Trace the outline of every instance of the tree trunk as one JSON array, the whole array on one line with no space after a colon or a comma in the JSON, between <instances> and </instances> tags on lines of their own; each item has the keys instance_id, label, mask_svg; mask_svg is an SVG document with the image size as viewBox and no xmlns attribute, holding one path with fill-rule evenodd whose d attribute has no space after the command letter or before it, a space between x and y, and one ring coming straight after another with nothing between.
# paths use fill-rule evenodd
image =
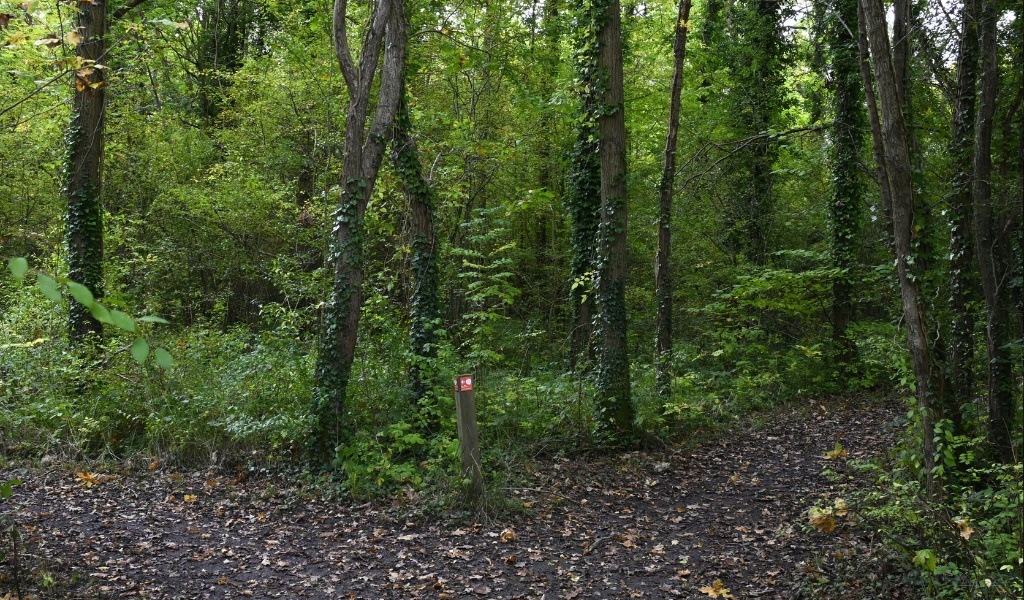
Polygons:
<instances>
[{"instance_id":1,"label":"tree trunk","mask_svg":"<svg viewBox=\"0 0 1024 600\"><path fill-rule=\"evenodd\" d=\"M634 409L631 399L627 342L627 319L625 301L625 283L627 263L627 195L623 71L620 4L618 0L609 0L604 15L597 15L598 69L604 78L599 116L601 175L601 199L600 264L598 290L601 315L601 353L597 387L599 418L602 426L608 436L626 441L632 438Z\"/></svg>"},{"instance_id":2,"label":"tree trunk","mask_svg":"<svg viewBox=\"0 0 1024 600\"><path fill-rule=\"evenodd\" d=\"M892 231L892 201L885 161L885 153L870 63L870 58L862 5L858 0L858 46L860 58L860 69L872 137L872 144L876 167L876 180L879 190L879 199L882 207L883 217L883 230L887 245L893 248Z\"/></svg>"},{"instance_id":3,"label":"tree trunk","mask_svg":"<svg viewBox=\"0 0 1024 600\"><path fill-rule=\"evenodd\" d=\"M854 362L856 349L852 339L847 334L847 328L854 318L856 306L853 297L855 275L852 271L857 263L861 229L861 186L857 170L861 146L861 133L864 123L864 112L861 102L860 58L856 38L843 23L854 23L857 18L857 0L836 0L834 8L836 15L829 27L832 70L834 83L832 140L831 153L833 187L828 209L831 225L833 266L844 271L833 282L833 342L836 360L842 374Z\"/></svg>"},{"instance_id":4,"label":"tree trunk","mask_svg":"<svg viewBox=\"0 0 1024 600\"><path fill-rule=\"evenodd\" d=\"M103 210L101 198L105 139L105 87L104 70L92 66L101 61L105 48L105 36L107 29L105 0L78 5L77 32L83 39L76 48L76 55L82 62L82 67L74 72L75 89L71 121L66 138L68 147L64 171L65 183L64 194L67 202L66 235L70 279L86 286L97 299L103 296ZM102 324L92 316L87 307L71 299L69 309L69 331L72 344L99 342L102 337Z\"/></svg>"},{"instance_id":5,"label":"tree trunk","mask_svg":"<svg viewBox=\"0 0 1024 600\"><path fill-rule=\"evenodd\" d=\"M914 213L913 179L908 144L908 136L899 95L899 84L894 71L884 11L880 0L861 0L876 79L881 110L881 125L886 165L893 205L894 245L904 321L907 328L908 340L916 386L915 394L920 412L923 430L923 463L926 479L926 489L928 496L934 494L934 425L929 388L931 368L927 335L917 280L912 272Z\"/></svg>"},{"instance_id":6,"label":"tree trunk","mask_svg":"<svg viewBox=\"0 0 1024 600\"><path fill-rule=\"evenodd\" d=\"M674 189L675 163L680 111L682 82L691 0L681 0L676 24L673 49L674 65L671 83L669 117L660 190L658 234L658 246L655 264L656 296L658 303L656 323L656 358L658 395L664 398L671 395L672 325L672 281L670 264L672 200Z\"/></svg>"},{"instance_id":7,"label":"tree trunk","mask_svg":"<svg viewBox=\"0 0 1024 600\"><path fill-rule=\"evenodd\" d=\"M977 0L969 0L964 4L959 45L950 152L953 174L951 194L948 203L950 214L950 289L953 318L950 334L949 353L951 389L942 408L944 417L951 420L955 433L963 433L961 407L972 398L971 365L974 352L973 334L974 312L972 308L977 282L974 258L974 241L971 205L973 170L973 156L978 54Z\"/></svg>"},{"instance_id":8,"label":"tree trunk","mask_svg":"<svg viewBox=\"0 0 1024 600\"><path fill-rule=\"evenodd\" d=\"M979 271L986 308L986 337L988 352L988 380L989 438L1004 463L1011 464L1014 459L1010 433L1012 412L1012 363L1007 347L1009 340L1009 284L1010 266L1007 238L1002 236L995 225L998 221L997 212L991 204L992 192L992 162L991 149L999 74L997 28L998 9L996 0L984 0L980 21L981 43L981 83L975 135L973 201Z\"/></svg>"},{"instance_id":9,"label":"tree trunk","mask_svg":"<svg viewBox=\"0 0 1024 600\"><path fill-rule=\"evenodd\" d=\"M346 0L336 0L334 11L334 38L336 54L349 91L342 190L338 206L332 215L334 237L329 258L335 269L332 291L324 309L320 349L317 361L317 384L312 409L316 422L313 439L314 452L326 460L345 437L343 418L346 392L355 352L362 301L364 215L383 156L385 133L391 129L398 106L404 65L405 21L401 0L379 0L374 4L357 67L352 61L346 38ZM365 126L374 79L386 30L387 36L376 110L369 133Z\"/></svg>"},{"instance_id":10,"label":"tree trunk","mask_svg":"<svg viewBox=\"0 0 1024 600\"><path fill-rule=\"evenodd\" d=\"M393 135L391 157L404 189L411 215L411 221L413 289L411 297L411 312L410 339L412 354L410 381L413 402L420 405L421 413L427 408L423 404L436 378L436 371L433 363L437 356L437 337L435 332L440 326L438 249L434 220L436 197L434 189L424 176L418 146L410 134L412 124L403 92ZM426 415L432 426L439 415Z\"/></svg>"}]
</instances>

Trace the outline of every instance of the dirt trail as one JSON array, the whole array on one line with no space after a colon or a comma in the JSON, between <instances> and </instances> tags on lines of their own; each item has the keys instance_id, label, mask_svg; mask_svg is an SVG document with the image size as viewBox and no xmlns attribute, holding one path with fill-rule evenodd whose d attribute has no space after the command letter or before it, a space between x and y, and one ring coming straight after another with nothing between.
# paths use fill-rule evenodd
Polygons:
<instances>
[{"instance_id":1,"label":"dirt trail","mask_svg":"<svg viewBox=\"0 0 1024 600\"><path fill-rule=\"evenodd\" d=\"M68 471L44 470L0 474L24 480L15 495L15 515L28 545L27 566L37 569L44 564L56 584L41 589L38 571L31 582L40 597L259 598L434 598L471 599L707 598L725 588L733 597L786 598L810 555L849 530L843 523L832 535L804 531L807 507L815 501L840 499L844 490L821 475L825 453L839 441L852 459L874 455L892 442L888 425L899 411L891 406L779 413L763 428L677 453L632 453L576 462L556 459L537 463L531 488L508 491L529 505L529 514L503 524L455 526L440 522L407 522L393 506L369 504L347 506L304 501L292 507L278 497L262 500L268 482L236 482L202 473L170 475L158 472L123 474L89 487Z\"/></svg>"}]
</instances>

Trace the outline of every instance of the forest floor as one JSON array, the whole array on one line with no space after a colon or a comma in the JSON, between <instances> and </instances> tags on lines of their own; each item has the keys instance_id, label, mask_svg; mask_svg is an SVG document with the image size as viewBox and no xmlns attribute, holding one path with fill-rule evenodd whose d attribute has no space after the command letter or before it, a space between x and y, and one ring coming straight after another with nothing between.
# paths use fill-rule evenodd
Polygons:
<instances>
[{"instance_id":1,"label":"forest floor","mask_svg":"<svg viewBox=\"0 0 1024 600\"><path fill-rule=\"evenodd\" d=\"M844 460L874 456L893 443L898 405L854 405L788 407L761 418L760 425L694 446L575 459L550 458L533 461L526 485L506 491L526 508L519 516L459 521L415 516L415 496L364 504L327 503L272 488L270 480L215 472L167 473L156 466L87 476L55 467L0 472L23 481L8 504L26 542L19 558L26 590L43 598L361 598L488 599L691 598L722 597L780 599L795 598L809 577L827 578L828 556L847 556L859 547L861 560L872 560L864 535L842 517L830 535L808 527L807 511L812 504L833 506L852 483L840 484L821 473L825 464L842 472ZM0 588L12 589L11 558L6 559ZM823 455L840 441L849 456L830 460ZM893 598L902 595L898 589L876 590L867 596ZM876 561L870 571L883 570Z\"/></svg>"}]
</instances>

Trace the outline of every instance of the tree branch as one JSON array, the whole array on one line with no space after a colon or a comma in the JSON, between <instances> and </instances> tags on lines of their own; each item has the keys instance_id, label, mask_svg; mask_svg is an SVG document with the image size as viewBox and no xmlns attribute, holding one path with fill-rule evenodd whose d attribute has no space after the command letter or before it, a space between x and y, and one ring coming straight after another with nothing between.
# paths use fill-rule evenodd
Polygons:
<instances>
[{"instance_id":1,"label":"tree branch","mask_svg":"<svg viewBox=\"0 0 1024 600\"><path fill-rule=\"evenodd\" d=\"M111 18L111 22L116 21L122 18L132 10L137 7L144 3L147 0L130 0L128 4L114 12Z\"/></svg>"},{"instance_id":2,"label":"tree branch","mask_svg":"<svg viewBox=\"0 0 1024 600\"><path fill-rule=\"evenodd\" d=\"M347 29L346 20L347 0L335 0L333 12L333 21L335 52L340 67L350 94L356 89L357 77L347 39Z\"/></svg>"}]
</instances>

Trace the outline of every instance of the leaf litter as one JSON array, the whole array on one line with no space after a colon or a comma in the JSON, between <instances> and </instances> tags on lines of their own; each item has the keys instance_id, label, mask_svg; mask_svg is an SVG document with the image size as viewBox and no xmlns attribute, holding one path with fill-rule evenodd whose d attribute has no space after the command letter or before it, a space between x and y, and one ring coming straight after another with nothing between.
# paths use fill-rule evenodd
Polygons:
<instances>
[{"instance_id":1,"label":"leaf litter","mask_svg":"<svg viewBox=\"0 0 1024 600\"><path fill-rule=\"evenodd\" d=\"M77 583L60 597L217 598L279 598L571 600L575 598L788 598L809 570L811 557L830 548L836 535L849 535L841 519L848 513L841 486L821 474L823 464L846 457L868 458L892 444L884 426L900 412L894 405L777 414L764 428L692 448L658 453L631 452L576 460L552 458L532 462L530 486L513 491L529 512L508 522L491 524L410 518L397 502L362 503L288 502L255 479L215 477L213 472L162 473L157 460L140 470L114 474L70 473L56 468L21 471L14 513L30 553L45 563L51 573Z\"/></svg>"}]
</instances>

